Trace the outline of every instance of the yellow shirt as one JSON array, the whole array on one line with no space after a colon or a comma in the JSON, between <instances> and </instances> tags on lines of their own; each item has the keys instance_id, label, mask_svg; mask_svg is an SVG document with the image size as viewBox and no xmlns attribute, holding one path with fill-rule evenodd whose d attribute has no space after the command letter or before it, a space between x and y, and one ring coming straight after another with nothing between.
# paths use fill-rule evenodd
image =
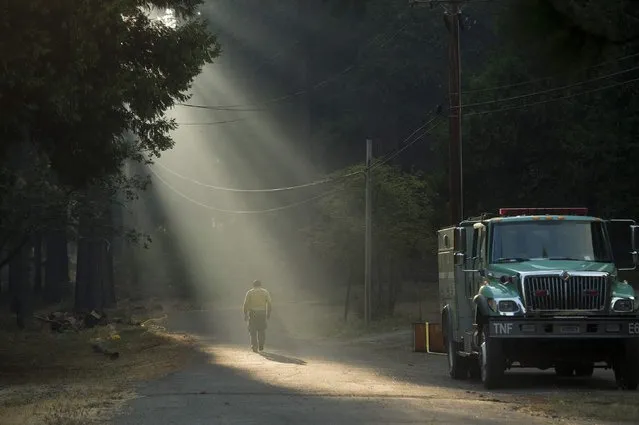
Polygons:
<instances>
[{"instance_id":1,"label":"yellow shirt","mask_svg":"<svg viewBox=\"0 0 639 425\"><path fill-rule=\"evenodd\" d=\"M246 294L244 302L243 309L244 313L248 313L250 311L265 311L270 310L271 304L271 298L270 293L265 289L260 287L249 289L249 291Z\"/></svg>"}]
</instances>

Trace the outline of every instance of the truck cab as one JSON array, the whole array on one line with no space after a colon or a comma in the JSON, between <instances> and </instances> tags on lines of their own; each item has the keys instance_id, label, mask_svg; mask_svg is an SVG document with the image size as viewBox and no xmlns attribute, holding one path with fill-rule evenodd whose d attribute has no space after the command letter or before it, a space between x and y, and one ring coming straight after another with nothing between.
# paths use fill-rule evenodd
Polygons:
<instances>
[{"instance_id":1,"label":"truck cab","mask_svg":"<svg viewBox=\"0 0 639 425\"><path fill-rule=\"evenodd\" d=\"M505 371L513 367L552 368L561 376L590 376L595 367L612 368L617 382L622 389L636 390L639 382L639 307L633 287L619 276L619 271L636 269L638 228L633 220L605 220L588 215L585 208L542 209L520 208L501 208L498 214L486 214L438 231L439 290L443 332L451 377L455 379L476 378L481 380L487 389L500 386Z\"/></svg>"}]
</instances>

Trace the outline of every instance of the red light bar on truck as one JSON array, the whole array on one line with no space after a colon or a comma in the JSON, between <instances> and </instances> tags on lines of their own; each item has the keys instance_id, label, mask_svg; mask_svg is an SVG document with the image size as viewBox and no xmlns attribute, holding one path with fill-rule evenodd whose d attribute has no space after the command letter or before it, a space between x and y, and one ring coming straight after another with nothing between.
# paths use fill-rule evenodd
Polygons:
<instances>
[{"instance_id":1,"label":"red light bar on truck","mask_svg":"<svg viewBox=\"0 0 639 425\"><path fill-rule=\"evenodd\" d=\"M584 216L588 214L588 208L499 208L499 216L510 216L533 215L579 215Z\"/></svg>"}]
</instances>

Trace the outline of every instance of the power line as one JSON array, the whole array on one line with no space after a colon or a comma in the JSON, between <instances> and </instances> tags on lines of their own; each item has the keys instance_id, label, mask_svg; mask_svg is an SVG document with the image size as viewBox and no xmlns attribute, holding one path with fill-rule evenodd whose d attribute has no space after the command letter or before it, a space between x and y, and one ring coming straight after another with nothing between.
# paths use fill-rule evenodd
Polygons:
<instances>
[{"instance_id":1,"label":"power line","mask_svg":"<svg viewBox=\"0 0 639 425\"><path fill-rule=\"evenodd\" d=\"M639 65L631 68L598 77L588 80L578 82L563 86L516 96L488 101L472 103L463 105L464 108L470 107L487 105L496 103L500 103L513 100L523 99L539 95L552 93L576 87L593 82L602 80L634 71L639 70Z\"/></svg>"},{"instance_id":2,"label":"power line","mask_svg":"<svg viewBox=\"0 0 639 425\"><path fill-rule=\"evenodd\" d=\"M191 108L211 110L221 111L244 112L261 112L266 111L266 109L260 108L241 108L222 106L211 106L194 104L186 103L176 103L176 106L181 106Z\"/></svg>"},{"instance_id":3,"label":"power line","mask_svg":"<svg viewBox=\"0 0 639 425\"><path fill-rule=\"evenodd\" d=\"M301 40L297 40L292 43L281 49L274 54L270 56L263 60L261 64L256 68L252 72L256 73L263 68L266 64L271 62L274 59L284 54L291 49L301 43Z\"/></svg>"},{"instance_id":4,"label":"power line","mask_svg":"<svg viewBox=\"0 0 639 425\"><path fill-rule=\"evenodd\" d=\"M290 191L325 184L350 177L362 172L354 172L334 178L327 178L304 184L283 187L264 189L240 189L224 187L207 184L180 174L173 170L158 162L154 162L159 166L171 174L183 180L188 181L199 186L214 190L238 193L266 193Z\"/></svg>"},{"instance_id":5,"label":"power line","mask_svg":"<svg viewBox=\"0 0 639 425\"><path fill-rule=\"evenodd\" d=\"M514 106L497 109L465 113L464 116L472 116L483 115L493 113L503 112L511 110L520 109L528 107L568 99L582 95L589 94L625 85L639 81L639 78L636 78L628 80L593 89L550 99Z\"/></svg>"},{"instance_id":6,"label":"power line","mask_svg":"<svg viewBox=\"0 0 639 425\"><path fill-rule=\"evenodd\" d=\"M162 183L173 192L184 199L194 204L206 209L222 213L235 214L257 214L275 212L303 205L333 194L345 189L345 185L304 200L278 207L260 210L233 210L217 208L193 199L176 188L159 175L152 167L148 167L150 172ZM171 173L177 176L202 186L219 190L234 192L276 192L295 189L335 181L341 180L364 173L361 171L353 172L337 177L309 183L304 185L293 186L284 188L264 189L258 189L248 190L227 188L209 185L190 179L177 173L158 163L162 167ZM371 166L371 170L381 166L395 158L422 138L439 125L442 121L437 123L409 142L408 141L415 135L440 117L436 116L431 119L420 126L402 141L403 146L390 154L383 157L377 161Z\"/></svg>"},{"instance_id":7,"label":"power line","mask_svg":"<svg viewBox=\"0 0 639 425\"><path fill-rule=\"evenodd\" d=\"M345 189L345 186L334 189L304 200L274 208L258 210L233 210L217 208L207 204L205 204L190 197L177 189L160 176L153 170L149 167L150 172L162 183L173 192L184 199L196 205L209 210L221 213L244 215L251 214L260 214L281 211L303 205L317 200L329 195Z\"/></svg>"},{"instance_id":8,"label":"power line","mask_svg":"<svg viewBox=\"0 0 639 425\"><path fill-rule=\"evenodd\" d=\"M268 193L290 191L339 181L363 173L363 171L356 171L335 177L331 177L303 184L283 187L264 189L241 189L218 186L205 183L199 181L183 175L173 170L160 162L156 161L152 164L159 166L169 173L181 179L192 183L199 186L214 190L238 193ZM439 116L435 116L417 128L400 143L401 147L377 160L371 166L371 170L385 164L395 158L405 150L421 139L440 124L441 122L432 127L427 130L415 140L409 141L412 137L439 118Z\"/></svg>"},{"instance_id":9,"label":"power line","mask_svg":"<svg viewBox=\"0 0 639 425\"><path fill-rule=\"evenodd\" d=\"M283 206L259 210L234 210L218 208L193 199L176 188L160 176L152 167L148 167L150 172L162 183L173 192L184 199L196 205L209 210L222 213L247 215L248 214L260 214L280 211L304 205L330 195L346 189L346 185L334 189L301 201L284 205ZM443 120L431 127L414 139L392 153L382 158L371 166L371 170L383 165L393 159L421 139L440 124ZM260 192L264 191L271 192L288 190L296 187L271 189L265 190L243 190L215 187L217 189L235 192ZM408 136L402 143L408 141L416 134L440 117L436 116L419 127ZM354 172L332 179L326 179L325 181L332 181L343 179L363 173L362 171ZM304 185L296 186L301 187L318 184L324 181L319 181ZM204 186L210 187L209 184Z\"/></svg>"},{"instance_id":10,"label":"power line","mask_svg":"<svg viewBox=\"0 0 639 425\"><path fill-rule=\"evenodd\" d=\"M256 107L270 105L294 98L327 85L341 78L356 68L358 64L355 62L340 71L316 83L308 89L300 89L292 93L259 102L234 105L199 105L187 103L177 103L177 105L186 107L224 111L253 112L264 111L264 108L253 108ZM411 22L407 22L395 31L382 42L378 47L385 47L403 31ZM362 46L362 51L373 45L386 36L391 31L387 31L374 37ZM395 21L392 25L402 20L407 15L406 9Z\"/></svg>"},{"instance_id":11,"label":"power line","mask_svg":"<svg viewBox=\"0 0 639 425\"><path fill-rule=\"evenodd\" d=\"M346 189L345 185L301 201L273 208L258 210L233 210L217 208L193 199L176 188L164 179L150 167L148 167L150 172L162 183L173 192L184 199L200 207L217 212L232 214L260 214L280 211L304 205L330 195ZM420 135L400 148L379 160L371 166L371 170L383 165L393 159L420 140L431 131L444 121L442 120L425 131ZM440 117L436 116L419 127L404 140L404 142L408 141L417 133L422 130ZM338 180L357 175L362 174L362 170L344 175L329 181ZM225 188L217 188L224 190L236 192L258 192L262 190L241 190ZM278 188L274 189L266 190L271 192L286 190L290 188ZM314 182L313 184L318 184L321 182Z\"/></svg>"},{"instance_id":12,"label":"power line","mask_svg":"<svg viewBox=\"0 0 639 425\"><path fill-rule=\"evenodd\" d=\"M179 127L180 126L207 126L218 125L237 122L246 120L243 118L238 118L240 119L225 120L221 121L207 122L203 122L177 123Z\"/></svg>"},{"instance_id":13,"label":"power line","mask_svg":"<svg viewBox=\"0 0 639 425\"><path fill-rule=\"evenodd\" d=\"M524 81L517 83L501 84L487 88L466 90L467 91L462 91L462 94L467 94L484 92L511 88L523 86L525 85L538 83L555 79L558 77L571 74L575 72L581 72L601 67L610 64L615 63L634 58L639 56L639 53L635 53L607 61L602 62L598 64L587 67L583 67L573 71L569 71L535 79Z\"/></svg>"},{"instance_id":14,"label":"power line","mask_svg":"<svg viewBox=\"0 0 639 425\"><path fill-rule=\"evenodd\" d=\"M436 116L435 117L423 124L402 142L403 146L400 148L382 158L371 166L371 170L381 166L387 163L395 158L407 149L412 146L417 142L421 140L444 121L443 119L424 131L419 136L412 140L413 141L408 142L414 135L425 128L435 121L442 117Z\"/></svg>"},{"instance_id":15,"label":"power line","mask_svg":"<svg viewBox=\"0 0 639 425\"><path fill-rule=\"evenodd\" d=\"M399 143L399 145L402 145L409 141L412 137L420 131L438 118L441 111L441 105L435 107L432 111L428 113L428 116L436 115L432 119L428 120L418 127L410 134ZM375 161L375 163L371 164L371 167L376 166L376 163L380 162L387 163L386 158L390 156L395 154L399 150L404 148L401 147L387 154Z\"/></svg>"}]
</instances>

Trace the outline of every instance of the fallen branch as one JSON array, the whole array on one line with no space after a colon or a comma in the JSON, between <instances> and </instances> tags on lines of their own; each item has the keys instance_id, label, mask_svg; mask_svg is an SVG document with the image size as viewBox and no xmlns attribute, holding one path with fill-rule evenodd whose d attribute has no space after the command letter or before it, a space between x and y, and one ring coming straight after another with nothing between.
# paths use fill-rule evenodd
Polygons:
<instances>
[{"instance_id":1,"label":"fallen branch","mask_svg":"<svg viewBox=\"0 0 639 425\"><path fill-rule=\"evenodd\" d=\"M141 327L147 328L158 331L166 331L166 328L159 323L161 323L165 321L168 317L166 314L159 318L152 318L145 321L140 324Z\"/></svg>"},{"instance_id":2,"label":"fallen branch","mask_svg":"<svg viewBox=\"0 0 639 425\"><path fill-rule=\"evenodd\" d=\"M103 326L108 324L106 316L95 311L91 311L90 313L71 313L55 312L51 313L47 316L34 315L34 318L42 322L49 323L52 331L62 332L67 331L79 331L85 328L92 328L96 326Z\"/></svg>"},{"instance_id":3,"label":"fallen branch","mask_svg":"<svg viewBox=\"0 0 639 425\"><path fill-rule=\"evenodd\" d=\"M60 322L52 320L48 318L42 316L36 315L34 313L34 318L41 321L49 323L61 324Z\"/></svg>"}]
</instances>

